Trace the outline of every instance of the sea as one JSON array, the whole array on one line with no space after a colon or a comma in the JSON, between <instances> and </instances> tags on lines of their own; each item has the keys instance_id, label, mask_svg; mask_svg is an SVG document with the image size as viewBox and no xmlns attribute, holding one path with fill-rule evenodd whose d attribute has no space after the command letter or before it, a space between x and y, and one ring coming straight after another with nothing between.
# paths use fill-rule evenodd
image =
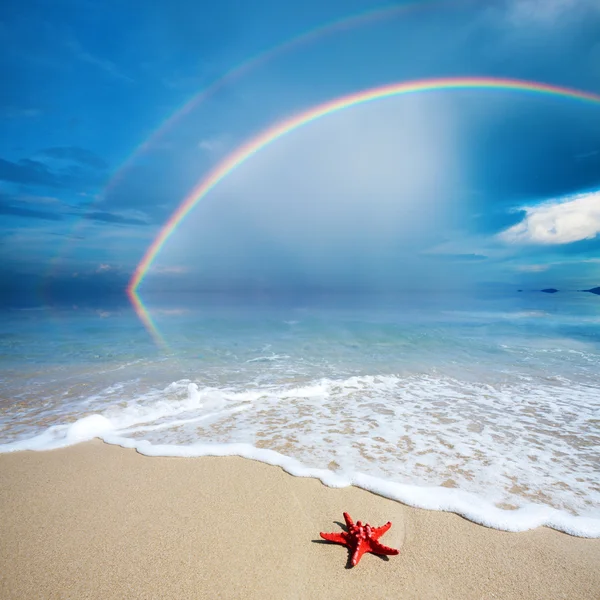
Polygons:
<instances>
[{"instance_id":1,"label":"sea","mask_svg":"<svg viewBox=\"0 0 600 600\"><path fill-rule=\"evenodd\" d=\"M415 293L370 297L345 294L269 298L236 294L206 294L149 301L143 312L129 304L38 306L0 311L0 452L45 451L74 445L95 438L151 456L240 456L279 466L294 476L317 478L329 487L357 486L412 506L453 512L482 525L508 531L522 531L545 525L576 536L600 538L600 296L576 291L551 294L517 290L481 294Z\"/></svg>"}]
</instances>

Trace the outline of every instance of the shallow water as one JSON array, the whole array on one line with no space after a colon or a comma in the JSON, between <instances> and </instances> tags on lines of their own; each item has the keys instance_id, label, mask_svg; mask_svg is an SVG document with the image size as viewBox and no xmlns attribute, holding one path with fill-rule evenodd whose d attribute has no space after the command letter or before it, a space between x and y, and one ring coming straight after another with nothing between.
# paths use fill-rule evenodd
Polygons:
<instances>
[{"instance_id":1,"label":"shallow water","mask_svg":"<svg viewBox=\"0 0 600 600\"><path fill-rule=\"evenodd\" d=\"M0 316L0 451L59 448L95 436L153 455L238 454L281 465L293 474L318 477L329 485L356 484L414 505L458 512L476 521L501 529L523 530L543 523L579 535L600 536L600 298L589 294L524 294L509 296L431 298L414 296L363 300L336 298L315 302L296 299L254 304L220 298L196 298L175 304L157 304L150 310L166 349L157 348L131 308L11 310Z\"/></svg>"}]
</instances>

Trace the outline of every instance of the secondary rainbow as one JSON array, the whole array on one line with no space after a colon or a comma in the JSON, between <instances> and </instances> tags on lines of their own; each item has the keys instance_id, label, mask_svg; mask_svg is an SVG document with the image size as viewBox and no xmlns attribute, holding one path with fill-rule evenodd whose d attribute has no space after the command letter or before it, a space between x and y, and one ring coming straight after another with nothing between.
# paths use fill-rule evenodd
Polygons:
<instances>
[{"instance_id":1,"label":"secondary rainbow","mask_svg":"<svg viewBox=\"0 0 600 600\"><path fill-rule=\"evenodd\" d=\"M382 21L440 4L442 0L414 0L400 4L387 5L361 12L357 14L347 15L303 32L255 55L248 58L236 66L230 69L179 107L171 116L167 117L157 129L143 142L134 149L115 172L103 190L103 197L115 186L140 154L152 148L154 144L182 118L226 86L238 80L248 73L275 58L300 46L338 32L349 31L367 24Z\"/></svg>"},{"instance_id":2,"label":"secondary rainbow","mask_svg":"<svg viewBox=\"0 0 600 600\"><path fill-rule=\"evenodd\" d=\"M128 294L141 304L137 294L137 289L163 246L178 226L194 207L201 200L230 173L262 149L298 128L338 111L372 101L399 95L447 90L482 89L530 92L600 104L600 95L584 91L537 82L510 79L476 78L450 78L421 80L391 84L362 91L341 97L307 110L273 126L246 142L222 161L199 183L183 201L164 226L146 252L137 267L128 286Z\"/></svg>"},{"instance_id":3,"label":"secondary rainbow","mask_svg":"<svg viewBox=\"0 0 600 600\"><path fill-rule=\"evenodd\" d=\"M168 132L183 118L227 86L231 85L261 66L280 56L297 48L334 34L348 32L363 26L392 19L413 13L417 13L427 8L432 8L443 3L448 4L447 0L413 0L408 2L386 5L351 15L347 15L300 33L293 37L248 58L228 70L203 89L195 94L163 121L151 134L147 139L133 149L114 172L97 198L105 198L122 180L143 153L152 149L163 136ZM50 263L49 274L53 273L59 266L61 260L73 243L73 235L86 220L82 217L75 225L73 232L66 240ZM95 200L85 209L88 213L98 204Z\"/></svg>"}]
</instances>

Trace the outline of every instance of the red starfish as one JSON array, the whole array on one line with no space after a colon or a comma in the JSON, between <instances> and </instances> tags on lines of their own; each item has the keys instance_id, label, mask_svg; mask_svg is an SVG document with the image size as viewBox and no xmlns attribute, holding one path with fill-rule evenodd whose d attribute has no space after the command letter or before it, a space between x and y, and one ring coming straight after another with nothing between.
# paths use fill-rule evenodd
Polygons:
<instances>
[{"instance_id":1,"label":"red starfish","mask_svg":"<svg viewBox=\"0 0 600 600\"><path fill-rule=\"evenodd\" d=\"M344 511L343 515L348 528L348 532L320 533L321 538L329 541L345 545L352 551L351 562L352 566L356 566L365 552L369 552L382 555L395 555L399 554L399 550L391 548L381 544L378 540L392 525L391 521L378 528L374 528L367 524L363 524L359 520L355 525L349 514Z\"/></svg>"}]
</instances>

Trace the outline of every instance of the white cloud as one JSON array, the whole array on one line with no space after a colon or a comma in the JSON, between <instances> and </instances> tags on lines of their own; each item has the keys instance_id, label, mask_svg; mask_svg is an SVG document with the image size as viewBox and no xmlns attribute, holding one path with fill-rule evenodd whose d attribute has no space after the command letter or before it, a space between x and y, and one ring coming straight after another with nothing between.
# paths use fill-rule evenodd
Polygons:
<instances>
[{"instance_id":1,"label":"white cloud","mask_svg":"<svg viewBox=\"0 0 600 600\"><path fill-rule=\"evenodd\" d=\"M108 264L100 264L96 270L97 273L104 272L106 272L114 269L114 267Z\"/></svg>"},{"instance_id":2,"label":"white cloud","mask_svg":"<svg viewBox=\"0 0 600 600\"><path fill-rule=\"evenodd\" d=\"M573 157L577 160L582 160L594 157L600 154L600 150L594 150L587 152L578 154Z\"/></svg>"},{"instance_id":3,"label":"white cloud","mask_svg":"<svg viewBox=\"0 0 600 600\"><path fill-rule=\"evenodd\" d=\"M221 135L202 139L198 144L198 148L209 154L221 154L225 152L228 148L229 144L229 137L225 135Z\"/></svg>"},{"instance_id":4,"label":"white cloud","mask_svg":"<svg viewBox=\"0 0 600 600\"><path fill-rule=\"evenodd\" d=\"M152 273L163 274L183 274L189 271L189 267L183 266L174 265L172 266L152 266Z\"/></svg>"},{"instance_id":5,"label":"white cloud","mask_svg":"<svg viewBox=\"0 0 600 600\"><path fill-rule=\"evenodd\" d=\"M532 207L523 207L526 213L525 218L519 223L500 233L498 237L502 241L512 244L565 244L593 238L600 233L600 191L579 195L564 201L552 201Z\"/></svg>"},{"instance_id":6,"label":"white cloud","mask_svg":"<svg viewBox=\"0 0 600 600\"><path fill-rule=\"evenodd\" d=\"M532 273L539 272L543 272L549 269L549 264L531 264L529 265L520 265L516 267L517 271Z\"/></svg>"},{"instance_id":7,"label":"white cloud","mask_svg":"<svg viewBox=\"0 0 600 600\"><path fill-rule=\"evenodd\" d=\"M510 20L516 24L522 24L535 22L548 24L561 22L568 17L583 11L596 10L600 9L600 3L596 0L510 0L508 4L508 15Z\"/></svg>"},{"instance_id":8,"label":"white cloud","mask_svg":"<svg viewBox=\"0 0 600 600\"><path fill-rule=\"evenodd\" d=\"M29 204L42 204L46 205L50 204L59 205L70 207L67 203L55 197L49 196L26 195L22 195L17 197L18 201Z\"/></svg>"},{"instance_id":9,"label":"white cloud","mask_svg":"<svg viewBox=\"0 0 600 600\"><path fill-rule=\"evenodd\" d=\"M33 108L10 106L4 106L0 108L0 114L5 118L9 119L30 118L34 118L42 115L43 111L38 108Z\"/></svg>"},{"instance_id":10,"label":"white cloud","mask_svg":"<svg viewBox=\"0 0 600 600\"><path fill-rule=\"evenodd\" d=\"M170 316L178 316L188 314L191 312L190 309L184 308L152 308L152 314L158 314Z\"/></svg>"},{"instance_id":11,"label":"white cloud","mask_svg":"<svg viewBox=\"0 0 600 600\"><path fill-rule=\"evenodd\" d=\"M103 71L110 76L114 78L129 82L133 82L133 79L125 74L112 62L94 55L85 50L78 41L74 39L70 39L64 44L79 61L92 65Z\"/></svg>"}]
</instances>

